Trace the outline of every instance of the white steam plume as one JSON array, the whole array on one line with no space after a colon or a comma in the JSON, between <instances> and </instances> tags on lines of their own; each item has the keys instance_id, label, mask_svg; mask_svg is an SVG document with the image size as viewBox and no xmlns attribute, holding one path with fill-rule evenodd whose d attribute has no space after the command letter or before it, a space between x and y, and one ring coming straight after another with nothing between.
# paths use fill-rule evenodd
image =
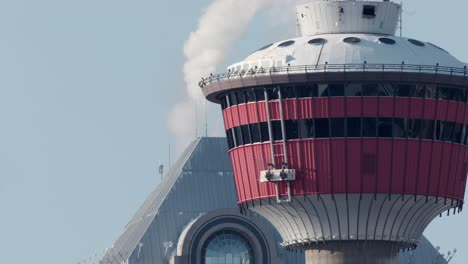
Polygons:
<instances>
[{"instance_id":1,"label":"white steam plume","mask_svg":"<svg viewBox=\"0 0 468 264\"><path fill-rule=\"evenodd\" d=\"M216 0L208 7L200 19L197 30L191 33L184 47L184 53L187 60L184 66L184 72L185 80L190 97L196 100L203 98L201 91L197 84L202 78L215 71L217 66L223 62L228 52L237 39L244 33L250 21L259 9L266 6L272 0Z\"/></svg>"},{"instance_id":2,"label":"white steam plume","mask_svg":"<svg viewBox=\"0 0 468 264\"><path fill-rule=\"evenodd\" d=\"M231 48L246 30L250 22L257 12L268 7L267 19L272 31L278 32L278 27L289 28L288 32L293 31L295 18L293 8L295 4L307 2L309 0L215 0L206 8L199 20L197 28L194 32L190 33L189 37L184 46L184 53L186 60L183 68L184 78L188 96L182 101L173 106L168 116L168 125L175 137L179 147L183 147L193 139L195 134L197 114L195 109L197 104L200 111L203 106L204 97L198 83L202 77L206 77L211 73L216 73L219 65L223 63ZM218 130L224 130L218 128L222 125L217 124Z\"/></svg>"},{"instance_id":3,"label":"white steam plume","mask_svg":"<svg viewBox=\"0 0 468 264\"><path fill-rule=\"evenodd\" d=\"M199 20L197 30L191 33L184 46L184 52L186 59L183 70L188 95L186 99L180 103L176 104L171 110L168 117L168 123L169 127L175 136L179 146L184 146L193 138L195 129L196 105L202 106L204 99L202 92L198 84L202 77L205 77L211 73L215 73L218 66L223 62L232 46L235 42L243 34L251 20L258 11L269 4L272 0L215 0L207 8Z\"/></svg>"}]
</instances>

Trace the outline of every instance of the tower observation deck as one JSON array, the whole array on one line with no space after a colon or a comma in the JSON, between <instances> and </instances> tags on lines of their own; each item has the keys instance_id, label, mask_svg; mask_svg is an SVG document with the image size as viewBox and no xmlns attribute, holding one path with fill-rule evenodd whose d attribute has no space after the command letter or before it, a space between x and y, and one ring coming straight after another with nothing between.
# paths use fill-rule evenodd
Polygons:
<instances>
[{"instance_id":1,"label":"tower observation deck","mask_svg":"<svg viewBox=\"0 0 468 264\"><path fill-rule=\"evenodd\" d=\"M199 83L207 99L221 105L238 195L238 202L242 210L251 210L265 217L277 228L283 239L283 246L305 250L308 263L395 263L398 250L415 248L423 232L435 217L445 212L460 212L463 207L468 165L468 81L467 64L459 61L442 48L425 41L395 36L402 7L390 1L374 1L316 0L296 8L302 36L273 43L262 47L242 61L231 65L225 73L210 75Z\"/></svg>"}]
</instances>

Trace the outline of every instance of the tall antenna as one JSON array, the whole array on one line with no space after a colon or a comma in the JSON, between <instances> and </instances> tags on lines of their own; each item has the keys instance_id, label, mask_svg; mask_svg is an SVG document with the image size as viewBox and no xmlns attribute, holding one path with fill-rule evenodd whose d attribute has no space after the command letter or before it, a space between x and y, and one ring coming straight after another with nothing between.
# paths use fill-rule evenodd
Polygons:
<instances>
[{"instance_id":1,"label":"tall antenna","mask_svg":"<svg viewBox=\"0 0 468 264\"><path fill-rule=\"evenodd\" d=\"M403 33L403 2L401 2L400 5L401 5L400 8L400 14L399 23L400 37L402 37Z\"/></svg>"},{"instance_id":2,"label":"tall antenna","mask_svg":"<svg viewBox=\"0 0 468 264\"><path fill-rule=\"evenodd\" d=\"M207 107L208 104L206 99L205 102L205 137L208 137L208 120L207 109L208 105Z\"/></svg>"},{"instance_id":3,"label":"tall antenna","mask_svg":"<svg viewBox=\"0 0 468 264\"><path fill-rule=\"evenodd\" d=\"M171 146L169 143L168 152L168 167L170 170L171 166Z\"/></svg>"},{"instance_id":4,"label":"tall antenna","mask_svg":"<svg viewBox=\"0 0 468 264\"><path fill-rule=\"evenodd\" d=\"M302 34L300 24L299 19L300 18L296 17L296 37L300 37Z\"/></svg>"}]
</instances>

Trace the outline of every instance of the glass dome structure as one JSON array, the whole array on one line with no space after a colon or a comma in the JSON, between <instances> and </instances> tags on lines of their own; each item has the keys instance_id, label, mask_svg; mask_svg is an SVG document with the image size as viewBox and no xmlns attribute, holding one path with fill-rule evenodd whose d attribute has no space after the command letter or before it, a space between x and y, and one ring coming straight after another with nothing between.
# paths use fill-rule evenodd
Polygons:
<instances>
[{"instance_id":1,"label":"glass dome structure","mask_svg":"<svg viewBox=\"0 0 468 264\"><path fill-rule=\"evenodd\" d=\"M247 239L237 232L229 230L224 230L214 234L206 241L202 251L202 264L255 264L253 249Z\"/></svg>"}]
</instances>

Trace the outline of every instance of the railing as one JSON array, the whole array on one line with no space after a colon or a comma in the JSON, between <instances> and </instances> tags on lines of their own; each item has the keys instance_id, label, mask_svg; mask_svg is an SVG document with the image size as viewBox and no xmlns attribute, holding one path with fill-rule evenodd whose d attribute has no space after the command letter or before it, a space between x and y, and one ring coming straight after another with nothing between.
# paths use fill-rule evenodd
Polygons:
<instances>
[{"instance_id":1,"label":"railing","mask_svg":"<svg viewBox=\"0 0 468 264\"><path fill-rule=\"evenodd\" d=\"M340 72L411 72L428 73L449 75L462 76L467 77L468 75L467 66L461 68L436 65L427 65L397 64L370 64L366 63L360 64L326 64L314 65L293 66L275 67L266 68L260 67L256 67L248 70L230 71L219 74L211 74L208 78L202 78L198 85L203 88L214 83L227 81L227 80L239 78L245 78L266 75L296 74L307 73Z\"/></svg>"}]
</instances>

